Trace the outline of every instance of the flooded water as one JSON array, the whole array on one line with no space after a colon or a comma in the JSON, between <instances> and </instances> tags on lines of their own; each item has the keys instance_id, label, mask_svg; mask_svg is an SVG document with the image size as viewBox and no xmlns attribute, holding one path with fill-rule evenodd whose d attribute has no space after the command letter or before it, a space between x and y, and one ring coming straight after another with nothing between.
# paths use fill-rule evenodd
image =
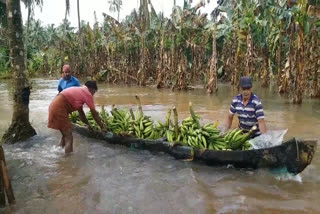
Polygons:
<instances>
[{"instance_id":1,"label":"flooded water","mask_svg":"<svg viewBox=\"0 0 320 214\"><path fill-rule=\"evenodd\" d=\"M101 141L86 138L74 133L75 153L66 157L63 150L57 146L61 133L46 128L48 105L57 93L56 88L58 81L38 79L34 79L30 104L30 120L38 135L25 142L13 145L4 145L8 168L17 203L13 206L0 209L0 213L104 213L255 213L320 213L320 169L319 146L310 166L297 176L266 170L255 170L235 169L231 166L221 167L211 167L195 163L176 160L165 154L153 154L147 151L135 150L120 146L107 144ZM227 115L231 100L235 93L229 85L219 85L218 95L208 95L200 88L186 92L172 92L166 89L144 88L100 84L98 93L94 97L98 108L103 105L110 109L112 103L121 108L136 108L135 94L140 96L145 114L151 116L155 119L164 120L167 110L173 106L177 107L180 119L188 116L188 102L193 101L195 112L203 118L202 122L219 120L221 124ZM265 112L267 128L271 130L281 130L288 129L285 139L293 137L315 139L320 140L320 100L305 99L303 105L292 105L288 98L280 97L274 89L263 89L257 86L254 91L262 100ZM0 107L0 136L4 133L10 123L12 112L12 99L8 90L12 86L7 82L0 82L0 96L2 103ZM232 124L236 126L236 121Z\"/></svg>"}]
</instances>

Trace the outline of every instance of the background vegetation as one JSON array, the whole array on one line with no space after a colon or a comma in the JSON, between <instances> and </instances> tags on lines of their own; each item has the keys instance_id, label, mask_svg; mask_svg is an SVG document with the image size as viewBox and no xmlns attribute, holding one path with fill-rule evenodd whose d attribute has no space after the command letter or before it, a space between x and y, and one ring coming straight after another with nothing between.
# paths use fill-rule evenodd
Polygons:
<instances>
[{"instance_id":1,"label":"background vegetation","mask_svg":"<svg viewBox=\"0 0 320 214\"><path fill-rule=\"evenodd\" d=\"M302 103L302 96L320 97L320 46L319 42L320 34L320 0L218 0L218 6L209 15L200 13L199 9L205 5L208 1L201 0L196 6L191 7L191 1L185 1L183 7L176 6L174 0L171 17L164 17L162 13L156 13L150 0L140 0L140 7L138 11L134 10L125 19L119 22L122 0L109 0L110 10L118 13L116 20L105 12L103 24L97 22L92 26L79 18L78 28L71 27L67 19L70 3L66 0L66 17L60 26L51 25L43 26L40 20L34 20L32 16L34 7L40 7L46 3L41 0L23 0L24 5L28 8L28 19L24 26L24 42L27 53L27 65L29 76L58 76L63 63L70 63L76 76L89 76L96 79L113 83L136 84L143 86L151 84L156 84L158 88L169 87L173 89L184 90L195 84L202 83L209 94L218 90L217 81L228 81L237 88L240 76L245 75L253 76L255 80L259 80L263 87L268 87L271 82L278 84L280 93L292 96L294 103ZM5 4L0 2L0 35L0 77L10 77L9 48L8 39L6 35Z\"/></svg>"}]
</instances>

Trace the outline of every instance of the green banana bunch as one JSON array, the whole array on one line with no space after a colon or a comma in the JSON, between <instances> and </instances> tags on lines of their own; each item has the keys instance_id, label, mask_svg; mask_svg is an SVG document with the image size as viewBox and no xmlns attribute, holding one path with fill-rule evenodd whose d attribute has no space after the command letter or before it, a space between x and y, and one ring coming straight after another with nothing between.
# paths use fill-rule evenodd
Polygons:
<instances>
[{"instance_id":1,"label":"green banana bunch","mask_svg":"<svg viewBox=\"0 0 320 214\"><path fill-rule=\"evenodd\" d=\"M157 132L159 137L167 137L168 141L169 140L167 135L167 131L170 129L170 125L172 128L171 118L170 120L171 116L171 109L169 109L167 114L166 117L165 123L161 123L161 121L158 121L158 123L155 127L155 129ZM172 142L171 140L170 142ZM170 131L169 132L170 134Z\"/></svg>"},{"instance_id":2,"label":"green banana bunch","mask_svg":"<svg viewBox=\"0 0 320 214\"><path fill-rule=\"evenodd\" d=\"M68 115L71 123L77 123L78 119L80 121L79 115L78 111L75 111L73 112Z\"/></svg>"},{"instance_id":3,"label":"green banana bunch","mask_svg":"<svg viewBox=\"0 0 320 214\"><path fill-rule=\"evenodd\" d=\"M251 146L251 143L250 145L249 140L245 141L245 142L242 146L242 150L250 150Z\"/></svg>"},{"instance_id":4,"label":"green banana bunch","mask_svg":"<svg viewBox=\"0 0 320 214\"><path fill-rule=\"evenodd\" d=\"M200 125L199 121L199 117L194 114L194 116L193 117L189 117L183 120L181 124L180 131L182 139L182 143L185 145L191 146L192 147L204 149L208 147L208 146L207 142L210 135L206 130L205 128Z\"/></svg>"},{"instance_id":5,"label":"green banana bunch","mask_svg":"<svg viewBox=\"0 0 320 214\"><path fill-rule=\"evenodd\" d=\"M192 103L190 101L189 105L189 109L191 117L188 117L183 120L180 128L182 136L182 142L186 145L197 148L204 149L208 148L208 140L209 134L203 126L202 128L199 121L200 117L196 115L193 109Z\"/></svg>"},{"instance_id":6,"label":"green banana bunch","mask_svg":"<svg viewBox=\"0 0 320 214\"><path fill-rule=\"evenodd\" d=\"M215 139L215 141L211 141L208 147L209 149L218 150L229 150L231 149L227 149L226 143L225 142L223 138L218 138L220 139Z\"/></svg>"},{"instance_id":7,"label":"green banana bunch","mask_svg":"<svg viewBox=\"0 0 320 214\"><path fill-rule=\"evenodd\" d=\"M106 112L104 107L102 104L101 109L101 111L99 113L100 118L102 119L102 123L103 123L107 126L105 127L109 127L109 123L112 121L112 117L109 117L111 116L107 113L109 112Z\"/></svg>"},{"instance_id":8,"label":"green banana bunch","mask_svg":"<svg viewBox=\"0 0 320 214\"><path fill-rule=\"evenodd\" d=\"M183 141L183 136L180 130L180 126L178 130L178 135L176 134L174 129L170 128L171 129L166 130L165 137L167 138L168 142L179 142Z\"/></svg>"},{"instance_id":9,"label":"green banana bunch","mask_svg":"<svg viewBox=\"0 0 320 214\"><path fill-rule=\"evenodd\" d=\"M100 129L99 125L98 125L92 115L91 111L90 111L86 113L86 117L89 123L89 124L94 130L99 131Z\"/></svg>"},{"instance_id":10,"label":"green banana bunch","mask_svg":"<svg viewBox=\"0 0 320 214\"><path fill-rule=\"evenodd\" d=\"M242 130L238 129L231 130L221 137L220 131L217 128L219 122L204 124L206 125L201 126L199 121L200 117L193 112L192 103L189 103L189 109L191 116L186 118L182 121L180 126L178 125L177 114L175 110L175 124L174 126L171 120L171 108L168 112L164 124L159 121L156 125L150 117L143 114L141 105L135 115L130 108L130 111L113 108L110 115L105 110L103 105L99 114L103 123L113 132L117 134L130 134L142 139L157 139L161 137L166 137L169 142L180 142L184 145L202 149L223 150L248 150L251 146L248 141L253 130L251 130L243 135ZM86 116L91 127L96 130L99 130L99 127L92 116L91 112L87 112ZM84 126L84 125L79 118L78 112L74 112L68 116L72 122Z\"/></svg>"},{"instance_id":11,"label":"green banana bunch","mask_svg":"<svg viewBox=\"0 0 320 214\"><path fill-rule=\"evenodd\" d=\"M129 134L135 135L137 137L143 139L157 139L160 137L157 131L154 127L154 122L151 118L151 117L136 113L136 120L132 121L130 124L129 130Z\"/></svg>"},{"instance_id":12,"label":"green banana bunch","mask_svg":"<svg viewBox=\"0 0 320 214\"><path fill-rule=\"evenodd\" d=\"M219 150L227 150L226 144L224 138L220 135L220 131L217 129L218 123L218 121L216 121L215 124L211 124L209 123L204 125L203 127L205 131L209 134L208 139L208 149Z\"/></svg>"},{"instance_id":13,"label":"green banana bunch","mask_svg":"<svg viewBox=\"0 0 320 214\"><path fill-rule=\"evenodd\" d=\"M72 124L73 123L74 123L82 127L85 127L86 124L81 121L79 115L78 111L76 111L72 112L70 115L69 113L69 118Z\"/></svg>"},{"instance_id":14,"label":"green banana bunch","mask_svg":"<svg viewBox=\"0 0 320 214\"><path fill-rule=\"evenodd\" d=\"M108 121L108 127L113 133L124 135L129 134L130 129L129 131L131 120L131 116L127 110L118 110L117 108L113 108L110 113L111 113L112 117L110 120L106 120Z\"/></svg>"},{"instance_id":15,"label":"green banana bunch","mask_svg":"<svg viewBox=\"0 0 320 214\"><path fill-rule=\"evenodd\" d=\"M248 139L249 139L252 133L255 128L254 127L248 132L243 134L243 130L237 129L239 128L229 131L224 137L225 143L226 141L227 148L234 150L247 150L249 149L251 145L248 143Z\"/></svg>"}]
</instances>

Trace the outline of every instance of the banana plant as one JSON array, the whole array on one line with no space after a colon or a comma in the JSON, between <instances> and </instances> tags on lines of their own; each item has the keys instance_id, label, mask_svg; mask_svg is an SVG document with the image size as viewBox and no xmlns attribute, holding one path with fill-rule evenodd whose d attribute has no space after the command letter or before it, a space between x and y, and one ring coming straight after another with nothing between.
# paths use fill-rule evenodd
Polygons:
<instances>
[{"instance_id":1,"label":"banana plant","mask_svg":"<svg viewBox=\"0 0 320 214\"><path fill-rule=\"evenodd\" d=\"M295 23L298 28L297 31L298 35L296 38L296 43L297 53L296 57L297 61L297 68L295 74L295 88L293 100L293 103L300 104L302 103L302 97L305 90L305 83L306 79L305 72L305 37L309 34L310 26L310 18L307 13L308 0L298 0L297 4L293 9L294 19Z\"/></svg>"}]
</instances>

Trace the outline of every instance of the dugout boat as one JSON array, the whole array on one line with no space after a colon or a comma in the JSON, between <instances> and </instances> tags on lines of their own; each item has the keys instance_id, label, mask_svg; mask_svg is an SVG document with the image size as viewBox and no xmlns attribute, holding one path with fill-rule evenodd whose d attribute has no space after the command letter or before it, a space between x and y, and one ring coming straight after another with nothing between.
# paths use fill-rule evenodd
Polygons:
<instances>
[{"instance_id":1,"label":"dugout boat","mask_svg":"<svg viewBox=\"0 0 320 214\"><path fill-rule=\"evenodd\" d=\"M250 168L254 169L261 168L286 168L289 173L297 174L303 171L311 162L315 152L317 144L317 140L299 140L294 138L284 142L280 145L268 148L240 151L220 151L205 149L198 149L168 142L164 139L152 140L140 139L129 136L123 136L117 135L111 132L108 132L104 134L90 130L84 127L73 124L73 130L82 135L91 138L102 140L111 144L117 144L138 149L145 149L154 152L163 152L173 156L177 159L185 159L201 161L209 165L226 165L230 164L238 168Z\"/></svg>"}]
</instances>

